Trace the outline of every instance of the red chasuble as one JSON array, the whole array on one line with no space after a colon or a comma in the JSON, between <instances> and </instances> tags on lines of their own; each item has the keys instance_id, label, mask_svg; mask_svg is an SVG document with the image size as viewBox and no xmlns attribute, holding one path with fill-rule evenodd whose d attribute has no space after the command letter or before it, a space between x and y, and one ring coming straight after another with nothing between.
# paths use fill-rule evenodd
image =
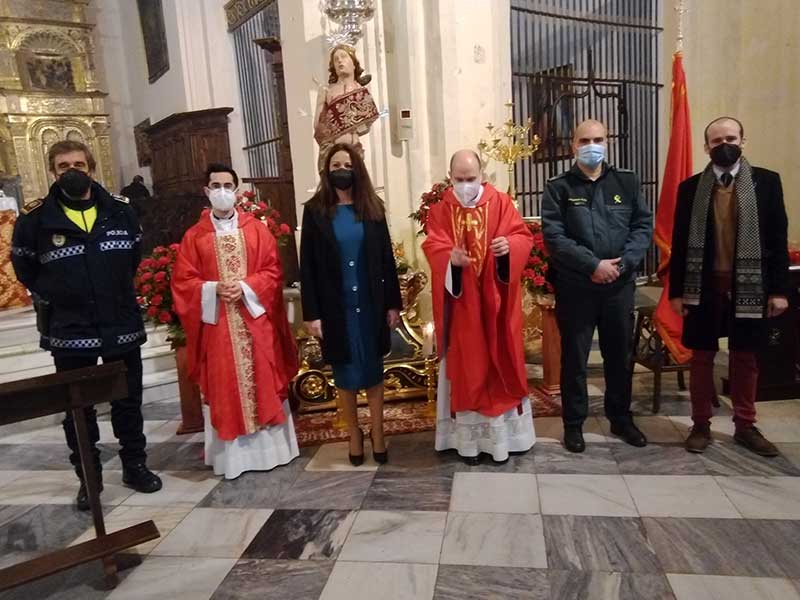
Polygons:
<instances>
[{"instance_id":1,"label":"red chasuble","mask_svg":"<svg viewBox=\"0 0 800 600\"><path fill-rule=\"evenodd\" d=\"M238 215L238 230L228 235L216 235L207 209L183 238L172 275L172 288L176 311L186 332L190 377L199 383L210 412L211 422L219 438L227 440L254 433L267 426L282 424L285 420L282 404L287 396L288 383L297 371L297 352L286 317L282 296L282 273L275 239L264 224L245 212ZM254 319L241 300L232 304L219 300L217 325L202 323L201 295L203 283L209 281L231 282L242 280L252 289L267 312Z\"/></svg>"},{"instance_id":2,"label":"red chasuble","mask_svg":"<svg viewBox=\"0 0 800 600\"><path fill-rule=\"evenodd\" d=\"M463 208L450 187L441 201L430 209L427 238L422 246L431 267L433 302L438 348L446 350L440 356L446 359L447 376L450 382L452 412L475 411L492 418L518 406L528 392L523 351L521 297L521 274L533 244L533 238L508 196L485 182L482 196L475 208ZM472 266L462 268L461 295L455 298L444 288L452 251L455 246L463 247L470 255ZM491 241L498 237L507 237L510 246L508 282L502 282L498 276L498 263L491 251Z\"/></svg>"}]
</instances>

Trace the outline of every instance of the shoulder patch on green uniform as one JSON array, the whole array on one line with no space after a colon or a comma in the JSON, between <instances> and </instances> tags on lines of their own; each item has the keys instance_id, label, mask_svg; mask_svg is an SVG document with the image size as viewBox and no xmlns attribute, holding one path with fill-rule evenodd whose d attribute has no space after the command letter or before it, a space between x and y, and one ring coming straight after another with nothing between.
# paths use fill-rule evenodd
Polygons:
<instances>
[{"instance_id":1,"label":"shoulder patch on green uniform","mask_svg":"<svg viewBox=\"0 0 800 600\"><path fill-rule=\"evenodd\" d=\"M41 207L44 203L42 199L36 199L24 205L20 212L25 215L26 215Z\"/></svg>"},{"instance_id":2,"label":"shoulder patch on green uniform","mask_svg":"<svg viewBox=\"0 0 800 600\"><path fill-rule=\"evenodd\" d=\"M125 196L120 195L116 194L111 194L111 195L114 199L118 201L126 204L130 204L130 199Z\"/></svg>"},{"instance_id":3,"label":"shoulder patch on green uniform","mask_svg":"<svg viewBox=\"0 0 800 600\"><path fill-rule=\"evenodd\" d=\"M549 182L552 181L557 180L564 177L568 174L568 170L563 172L546 180Z\"/></svg>"}]
</instances>

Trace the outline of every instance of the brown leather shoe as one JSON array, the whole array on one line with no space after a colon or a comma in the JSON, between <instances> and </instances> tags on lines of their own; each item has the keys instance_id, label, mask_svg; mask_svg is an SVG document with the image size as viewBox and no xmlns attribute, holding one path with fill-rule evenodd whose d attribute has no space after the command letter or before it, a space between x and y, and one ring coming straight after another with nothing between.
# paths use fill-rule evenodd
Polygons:
<instances>
[{"instance_id":1,"label":"brown leather shoe","mask_svg":"<svg viewBox=\"0 0 800 600\"><path fill-rule=\"evenodd\" d=\"M702 453L708 447L712 440L710 428L710 424L701 425L695 424L691 429L690 435L685 442L685 447L688 452L697 453Z\"/></svg>"},{"instance_id":2,"label":"brown leather shoe","mask_svg":"<svg viewBox=\"0 0 800 600\"><path fill-rule=\"evenodd\" d=\"M748 449L757 454L764 457L775 457L779 455L778 449L764 437L762 433L754 426L751 426L737 430L734 436L734 440Z\"/></svg>"}]
</instances>

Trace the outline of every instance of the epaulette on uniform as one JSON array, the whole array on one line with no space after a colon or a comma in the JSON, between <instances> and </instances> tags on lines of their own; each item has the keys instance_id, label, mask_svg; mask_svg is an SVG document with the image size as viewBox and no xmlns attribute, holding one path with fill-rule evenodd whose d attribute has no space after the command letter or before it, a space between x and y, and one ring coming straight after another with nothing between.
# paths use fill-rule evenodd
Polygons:
<instances>
[{"instance_id":1,"label":"epaulette on uniform","mask_svg":"<svg viewBox=\"0 0 800 600\"><path fill-rule=\"evenodd\" d=\"M627 169L615 167L616 171L620 173L624 173L635 174L635 171L631 169Z\"/></svg>"},{"instance_id":2,"label":"epaulette on uniform","mask_svg":"<svg viewBox=\"0 0 800 600\"><path fill-rule=\"evenodd\" d=\"M563 172L546 180L549 182L557 180L566 176L569 172L570 171L565 171Z\"/></svg>"},{"instance_id":3,"label":"epaulette on uniform","mask_svg":"<svg viewBox=\"0 0 800 600\"><path fill-rule=\"evenodd\" d=\"M128 197L121 195L112 193L111 195L114 199L118 201L126 204L130 204L130 201Z\"/></svg>"},{"instance_id":4,"label":"epaulette on uniform","mask_svg":"<svg viewBox=\"0 0 800 600\"><path fill-rule=\"evenodd\" d=\"M24 205L21 210L21 213L25 215L29 214L42 206L44 202L42 199L37 199Z\"/></svg>"}]
</instances>

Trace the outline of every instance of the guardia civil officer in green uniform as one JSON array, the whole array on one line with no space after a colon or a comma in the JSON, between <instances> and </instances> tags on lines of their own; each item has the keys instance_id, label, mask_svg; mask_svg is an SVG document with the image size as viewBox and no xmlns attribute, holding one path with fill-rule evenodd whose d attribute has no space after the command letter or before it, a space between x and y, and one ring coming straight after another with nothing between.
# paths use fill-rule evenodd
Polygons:
<instances>
[{"instance_id":1,"label":"guardia civil officer in green uniform","mask_svg":"<svg viewBox=\"0 0 800 600\"><path fill-rule=\"evenodd\" d=\"M100 357L104 362L123 361L127 368L128 396L111 403L111 420L114 433L120 443L123 483L141 493L152 493L162 488L161 479L147 468L142 411L142 364L140 347L147 339L135 292L133 280L141 255L141 231L137 217L127 198L112 195L92 178L96 165L90 149L81 142L67 140L54 143L48 154L49 168L55 180L46 197L26 205L15 225L12 243L12 261L17 277L36 297L41 348L51 352L58 372L95 365ZM63 424L67 443L71 451L70 460L81 482L77 498L77 508L88 511L89 505L81 468L74 422L68 412ZM101 473L100 453L96 446L99 436L96 412L94 407L85 410L96 472Z\"/></svg>"},{"instance_id":2,"label":"guardia civil officer in green uniform","mask_svg":"<svg viewBox=\"0 0 800 600\"><path fill-rule=\"evenodd\" d=\"M562 340L561 387L565 446L571 452L581 452L586 448L581 429L588 413L586 372L594 331L598 329L606 385L604 408L613 433L632 445L641 447L647 444L646 438L634 424L630 410L629 359L632 343L635 273L651 243L652 231L652 215L641 192L639 179L632 171L616 168L605 161L607 150L607 128L597 120L586 120L575 129L572 147L576 160L572 168L547 182L542 207L544 241L551 256L552 276L556 298L556 314Z\"/></svg>"}]
</instances>

